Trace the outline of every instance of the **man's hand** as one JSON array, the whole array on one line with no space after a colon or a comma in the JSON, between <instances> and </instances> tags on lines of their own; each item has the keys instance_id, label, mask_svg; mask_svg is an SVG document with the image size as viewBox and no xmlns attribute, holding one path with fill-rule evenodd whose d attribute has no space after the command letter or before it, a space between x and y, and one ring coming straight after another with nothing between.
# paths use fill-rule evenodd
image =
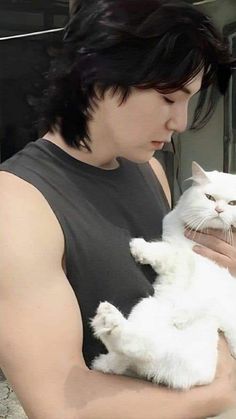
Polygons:
<instances>
[{"instance_id":1,"label":"man's hand","mask_svg":"<svg viewBox=\"0 0 236 419\"><path fill-rule=\"evenodd\" d=\"M215 379L214 381L214 385L218 386L219 396L225 397L225 410L236 408L236 361L231 355L229 351L228 345L222 333L220 333L219 341L218 346L218 361Z\"/></svg>"},{"instance_id":2,"label":"man's hand","mask_svg":"<svg viewBox=\"0 0 236 419\"><path fill-rule=\"evenodd\" d=\"M236 276L236 233L235 229L232 233L227 233L221 230L211 229L207 229L207 233L203 232L197 232L193 230L186 229L185 236L199 244L193 247L193 250L197 253L214 261L219 265L223 267L228 268L231 275Z\"/></svg>"}]
</instances>

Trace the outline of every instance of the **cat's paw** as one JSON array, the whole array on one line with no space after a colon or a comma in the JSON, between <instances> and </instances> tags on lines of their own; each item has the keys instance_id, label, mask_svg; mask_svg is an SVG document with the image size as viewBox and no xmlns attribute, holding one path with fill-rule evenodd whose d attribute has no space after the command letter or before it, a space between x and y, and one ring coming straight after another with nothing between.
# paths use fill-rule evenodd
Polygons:
<instances>
[{"instance_id":1,"label":"cat's paw","mask_svg":"<svg viewBox=\"0 0 236 419\"><path fill-rule=\"evenodd\" d=\"M145 252L147 246L147 242L142 238L135 238L131 240L129 245L130 247L130 251L135 260L140 263L143 264L147 263Z\"/></svg>"},{"instance_id":2,"label":"cat's paw","mask_svg":"<svg viewBox=\"0 0 236 419\"><path fill-rule=\"evenodd\" d=\"M124 357L117 354L113 352L109 352L109 353L100 355L93 360L92 363L91 367L96 370L101 371L105 373L115 374L119 374L124 375L129 365L129 361Z\"/></svg>"},{"instance_id":3,"label":"cat's paw","mask_svg":"<svg viewBox=\"0 0 236 419\"><path fill-rule=\"evenodd\" d=\"M114 373L114 371L111 367L109 362L109 354L101 354L94 359L91 366L92 368L92 369L106 373Z\"/></svg>"},{"instance_id":4,"label":"cat's paw","mask_svg":"<svg viewBox=\"0 0 236 419\"><path fill-rule=\"evenodd\" d=\"M123 316L119 310L114 306L108 302L102 302L98 307L95 317L92 319L91 323L94 333L96 337L100 338L111 335L112 333L117 332L118 327L122 325L125 320Z\"/></svg>"}]
</instances>

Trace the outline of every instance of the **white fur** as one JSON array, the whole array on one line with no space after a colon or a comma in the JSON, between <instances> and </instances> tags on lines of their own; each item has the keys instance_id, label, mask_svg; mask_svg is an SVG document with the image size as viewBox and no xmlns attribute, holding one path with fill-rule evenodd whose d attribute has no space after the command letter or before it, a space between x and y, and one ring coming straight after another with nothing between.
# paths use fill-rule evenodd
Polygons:
<instances>
[{"instance_id":1,"label":"white fur","mask_svg":"<svg viewBox=\"0 0 236 419\"><path fill-rule=\"evenodd\" d=\"M142 299L132 310L127 320L118 309L108 302L101 303L92 322L94 333L105 345L109 354L98 356L93 363L93 368L108 373L134 375L178 389L188 389L193 386L207 384L213 381L216 372L217 358L218 330L224 332L233 356L236 357L236 279L231 276L227 269L220 267L214 262L199 255L192 251L194 243L183 236L185 224L196 230L203 230L207 228L219 228L225 230L226 237L230 238L231 225L236 227L236 206L232 206L227 203L236 200L236 176L217 172L204 172L197 163L193 163L193 185L181 197L175 209L164 218L162 242L147 242L141 238L133 239L130 244L131 253L138 263L150 264L159 275L154 284L154 296ZM208 199L205 194L214 196L216 202ZM223 211L217 213L216 207Z\"/></svg>"}]
</instances>

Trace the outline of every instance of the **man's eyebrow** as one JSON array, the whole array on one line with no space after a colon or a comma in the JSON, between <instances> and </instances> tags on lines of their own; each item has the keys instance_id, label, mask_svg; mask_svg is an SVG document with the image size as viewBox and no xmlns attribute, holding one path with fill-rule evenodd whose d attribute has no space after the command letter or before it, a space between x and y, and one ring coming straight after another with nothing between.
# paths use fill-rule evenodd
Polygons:
<instances>
[{"instance_id":1,"label":"man's eyebrow","mask_svg":"<svg viewBox=\"0 0 236 419\"><path fill-rule=\"evenodd\" d=\"M187 87L183 86L180 90L189 95L193 94L192 93Z\"/></svg>"},{"instance_id":2,"label":"man's eyebrow","mask_svg":"<svg viewBox=\"0 0 236 419\"><path fill-rule=\"evenodd\" d=\"M188 95L192 95L193 93L194 92L192 92L185 86L183 86L180 90L182 91ZM194 95L200 91L202 89L199 89L196 93L195 91Z\"/></svg>"}]
</instances>

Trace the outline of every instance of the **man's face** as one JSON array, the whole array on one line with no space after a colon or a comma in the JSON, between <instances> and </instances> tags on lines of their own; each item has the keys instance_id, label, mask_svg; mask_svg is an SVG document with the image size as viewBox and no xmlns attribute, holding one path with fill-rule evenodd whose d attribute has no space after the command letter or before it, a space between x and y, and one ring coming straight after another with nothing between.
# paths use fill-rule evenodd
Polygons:
<instances>
[{"instance_id":1,"label":"man's face","mask_svg":"<svg viewBox=\"0 0 236 419\"><path fill-rule=\"evenodd\" d=\"M144 162L149 160L153 155L156 150L161 150L166 142L170 142L173 132L182 132L187 128L188 107L191 97L200 90L202 81L202 74L199 75L184 87L184 88L173 93L165 94L160 93L153 89L146 90L133 88L126 102L119 106L120 97L118 95L112 96L110 91L106 92L104 99L98 102L98 107L93 116L93 120L91 123L91 133L92 139L99 135L100 141L104 141L110 153L115 157L124 157L132 161L139 162ZM100 129L95 130L95 126Z\"/></svg>"}]
</instances>

